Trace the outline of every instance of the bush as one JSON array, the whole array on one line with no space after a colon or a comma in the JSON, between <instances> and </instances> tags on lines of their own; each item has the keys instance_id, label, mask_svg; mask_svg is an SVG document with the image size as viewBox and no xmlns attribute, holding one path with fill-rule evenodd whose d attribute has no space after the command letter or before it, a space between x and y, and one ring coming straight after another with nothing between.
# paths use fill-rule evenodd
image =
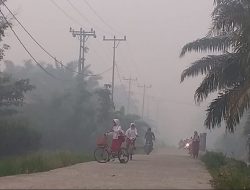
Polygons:
<instances>
[{"instance_id":1,"label":"bush","mask_svg":"<svg viewBox=\"0 0 250 190\"><path fill-rule=\"evenodd\" d=\"M217 169L221 167L226 164L226 156L222 154L224 153L207 152L202 158L202 161L206 163L206 166L210 169Z\"/></svg>"},{"instance_id":2,"label":"bush","mask_svg":"<svg viewBox=\"0 0 250 190\"><path fill-rule=\"evenodd\" d=\"M244 162L239 161L232 159L227 158L221 153L207 152L202 158L213 178L213 186L217 189L250 189L250 170Z\"/></svg>"},{"instance_id":3,"label":"bush","mask_svg":"<svg viewBox=\"0 0 250 190\"><path fill-rule=\"evenodd\" d=\"M29 126L25 121L21 120L14 120L8 119L4 120L0 120L0 157L12 155L23 154L32 151L37 151L40 146L40 142L41 136L38 131L30 127Z\"/></svg>"}]
</instances>

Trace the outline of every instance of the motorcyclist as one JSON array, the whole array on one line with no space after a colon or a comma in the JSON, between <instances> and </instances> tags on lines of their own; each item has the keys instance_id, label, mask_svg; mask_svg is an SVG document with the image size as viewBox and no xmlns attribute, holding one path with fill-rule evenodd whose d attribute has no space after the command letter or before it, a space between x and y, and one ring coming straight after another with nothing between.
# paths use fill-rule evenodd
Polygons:
<instances>
[{"instance_id":1,"label":"motorcyclist","mask_svg":"<svg viewBox=\"0 0 250 190\"><path fill-rule=\"evenodd\" d=\"M145 135L146 144L150 144L152 147L153 150L153 141L155 141L155 136L153 132L152 133L151 128L148 128L148 129Z\"/></svg>"}]
</instances>

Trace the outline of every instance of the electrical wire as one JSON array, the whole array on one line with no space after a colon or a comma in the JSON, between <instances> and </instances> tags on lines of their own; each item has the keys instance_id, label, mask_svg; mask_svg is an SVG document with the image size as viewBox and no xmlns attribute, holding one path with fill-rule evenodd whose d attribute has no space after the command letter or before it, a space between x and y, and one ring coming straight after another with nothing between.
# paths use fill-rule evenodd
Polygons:
<instances>
[{"instance_id":1,"label":"electrical wire","mask_svg":"<svg viewBox=\"0 0 250 190\"><path fill-rule=\"evenodd\" d=\"M50 0L51 3L59 10L69 19L74 22L80 25L82 24L80 23L75 19L72 17L63 9L53 0Z\"/></svg>"},{"instance_id":2,"label":"electrical wire","mask_svg":"<svg viewBox=\"0 0 250 190\"><path fill-rule=\"evenodd\" d=\"M132 56L128 56L133 64L137 72L137 74L138 74L140 79L145 82L145 80L143 80L142 76L139 71L139 66L138 68L137 60L136 62L134 58L133 54L134 56L132 49L131 51L130 47L129 43L130 45L129 41L127 44L128 44L127 48L128 47L129 54Z\"/></svg>"},{"instance_id":3,"label":"electrical wire","mask_svg":"<svg viewBox=\"0 0 250 190\"><path fill-rule=\"evenodd\" d=\"M106 33L108 31L105 31L93 22L90 21L87 16L82 13L72 1L68 0L66 0L73 10L77 12L76 13L89 23L91 25L92 25L97 28Z\"/></svg>"},{"instance_id":4,"label":"electrical wire","mask_svg":"<svg viewBox=\"0 0 250 190\"><path fill-rule=\"evenodd\" d=\"M18 23L29 36L46 54L62 66L69 71L74 73L81 74L83 75L83 73L78 72L71 69L66 66L61 62L58 61L55 56L54 56L41 45L30 33L19 20L15 15L8 7L3 1L4 0L0 0L1 2L6 8L8 10L12 16ZM109 67L108 69L98 74L91 75L89 74L84 74L85 77L86 76L98 76L102 74L108 72L106 71L111 69Z\"/></svg>"},{"instance_id":5,"label":"electrical wire","mask_svg":"<svg viewBox=\"0 0 250 190\"><path fill-rule=\"evenodd\" d=\"M29 51L21 40L17 34L14 30L10 23L9 23L7 19L1 10L0 8L0 13L3 17L9 27L19 42L22 46L32 59L44 72L50 76L55 79L59 79L45 69L34 57ZM1 0L2 4L4 2Z\"/></svg>"},{"instance_id":6,"label":"electrical wire","mask_svg":"<svg viewBox=\"0 0 250 190\"><path fill-rule=\"evenodd\" d=\"M87 17L73 4L70 0L67 0L67 1L74 10L83 18L90 24L91 24L91 23Z\"/></svg>"},{"instance_id":7,"label":"electrical wire","mask_svg":"<svg viewBox=\"0 0 250 190\"><path fill-rule=\"evenodd\" d=\"M84 0L85 3L89 8L96 16L98 18L99 18L100 21L105 25L114 33L115 33L115 29L106 22L97 12L90 4L87 0Z\"/></svg>"}]
</instances>

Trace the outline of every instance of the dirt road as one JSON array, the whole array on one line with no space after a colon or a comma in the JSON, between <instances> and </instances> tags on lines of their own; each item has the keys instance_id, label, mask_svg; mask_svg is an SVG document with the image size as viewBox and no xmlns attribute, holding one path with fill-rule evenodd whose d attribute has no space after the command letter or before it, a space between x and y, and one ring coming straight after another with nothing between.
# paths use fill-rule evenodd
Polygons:
<instances>
[{"instance_id":1,"label":"dirt road","mask_svg":"<svg viewBox=\"0 0 250 190\"><path fill-rule=\"evenodd\" d=\"M34 174L5 177L0 178L0 189L73 189L77 188L98 189L173 189L211 189L209 182L211 178L204 166L200 161L194 160L182 152L172 149L165 149L160 151L155 152L150 155L135 155L134 160L126 164L120 164L117 162L112 162L105 164L99 164L95 162L84 163L65 168L58 169L47 172Z\"/></svg>"}]
</instances>

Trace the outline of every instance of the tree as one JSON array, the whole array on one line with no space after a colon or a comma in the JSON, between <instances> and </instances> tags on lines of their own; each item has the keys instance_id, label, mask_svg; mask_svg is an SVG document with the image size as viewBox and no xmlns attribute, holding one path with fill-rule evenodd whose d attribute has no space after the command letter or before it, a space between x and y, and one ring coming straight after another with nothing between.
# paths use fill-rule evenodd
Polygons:
<instances>
[{"instance_id":1,"label":"tree","mask_svg":"<svg viewBox=\"0 0 250 190\"><path fill-rule=\"evenodd\" d=\"M14 154L23 153L34 150L38 149L40 141L40 134L32 128L25 121L25 119L21 118L17 119L16 117L8 117L17 112L17 108L23 105L25 93L33 89L35 87L30 84L29 79L22 79L16 80L11 77L12 76L4 72L0 72L0 156L4 156ZM10 19L7 19L8 21L2 16L0 16L0 44L1 42L0 51L0 62L3 59L5 51L9 49L9 46L6 44L2 44L3 38L5 35L5 31L10 25ZM0 9L2 5L5 0L0 1Z\"/></svg>"},{"instance_id":2,"label":"tree","mask_svg":"<svg viewBox=\"0 0 250 190\"><path fill-rule=\"evenodd\" d=\"M23 79L15 81L11 78L11 76L6 74L2 72L0 72L0 116L15 113L15 110L10 108L13 108L13 106L18 106L22 105L24 98L24 93L34 88L33 86L29 84L29 80L27 79ZM0 42L2 42L5 35L5 30L11 25L10 20L12 19L7 19L8 21L2 16L0 16ZM0 61L2 60L4 56L4 52L9 49L9 45L5 44L2 44L0 48ZM2 4L7 0L4 0L0 2L0 6L2 6Z\"/></svg>"},{"instance_id":3,"label":"tree","mask_svg":"<svg viewBox=\"0 0 250 190\"><path fill-rule=\"evenodd\" d=\"M212 101L208 107L205 123L205 126L210 129L220 125L225 120L226 127L230 132L234 131L236 126L245 112L249 108L250 82L250 5L250 1L246 0L214 0L215 7L212 16L212 26L208 33L205 37L187 44L183 47L180 56L184 56L188 52L194 51L197 52L216 52L221 54L217 55L210 55L194 62L190 67L183 71L181 78L182 82L188 77L193 77L200 74L205 76L199 87L197 88L194 97L197 104L203 101L212 93L217 92L218 94L217 98Z\"/></svg>"},{"instance_id":4,"label":"tree","mask_svg":"<svg viewBox=\"0 0 250 190\"><path fill-rule=\"evenodd\" d=\"M33 89L35 87L31 85L30 85L28 79L24 79L16 81L12 80L10 76L4 73L0 73L0 116L3 116L12 114L17 112L13 107L21 106L23 103L24 97L24 93Z\"/></svg>"},{"instance_id":5,"label":"tree","mask_svg":"<svg viewBox=\"0 0 250 190\"><path fill-rule=\"evenodd\" d=\"M11 24L9 20L8 22L10 23L7 23L5 18L2 16L0 16L0 42L4 41L3 40L4 35L5 37L5 31L9 26L9 24ZM0 48L0 62L3 59L5 50L8 50L10 46L6 44L2 44ZM0 2L0 7L1 9L2 3L3 3L7 0L3 0L1 1Z\"/></svg>"}]
</instances>

